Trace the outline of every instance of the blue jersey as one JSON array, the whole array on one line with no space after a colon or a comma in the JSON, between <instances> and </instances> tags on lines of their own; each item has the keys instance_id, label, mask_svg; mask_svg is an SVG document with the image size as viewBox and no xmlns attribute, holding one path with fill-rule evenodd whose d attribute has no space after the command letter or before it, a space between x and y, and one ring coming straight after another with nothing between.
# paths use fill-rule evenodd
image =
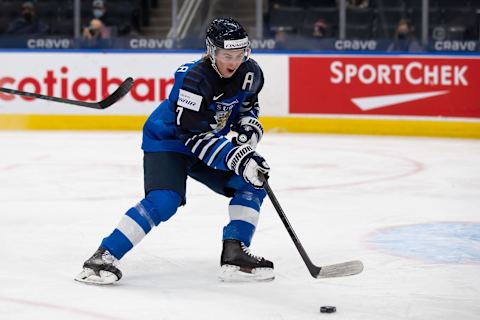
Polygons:
<instances>
[{"instance_id":1,"label":"blue jersey","mask_svg":"<svg viewBox=\"0 0 480 320\"><path fill-rule=\"evenodd\" d=\"M168 99L162 102L150 116L144 125L142 149L146 152L172 151L195 156L212 168L223 170L229 170L225 163L225 157L234 146L225 136L232 130L236 130L239 121L244 117L259 117L258 93L262 90L264 80L262 70L254 60L250 59L242 63L231 78L221 78L212 66L209 59L204 59L185 64L179 67L175 73L175 83Z\"/></svg>"}]
</instances>

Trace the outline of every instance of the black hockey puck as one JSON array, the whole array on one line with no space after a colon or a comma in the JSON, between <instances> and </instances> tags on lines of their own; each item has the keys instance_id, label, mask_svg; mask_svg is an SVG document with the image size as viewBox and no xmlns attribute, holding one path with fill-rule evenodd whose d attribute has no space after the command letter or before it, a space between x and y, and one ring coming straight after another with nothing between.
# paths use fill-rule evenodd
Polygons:
<instances>
[{"instance_id":1,"label":"black hockey puck","mask_svg":"<svg viewBox=\"0 0 480 320\"><path fill-rule=\"evenodd\" d=\"M336 312L336 307L334 306L323 306L320 308L320 312L323 313L332 313Z\"/></svg>"}]
</instances>

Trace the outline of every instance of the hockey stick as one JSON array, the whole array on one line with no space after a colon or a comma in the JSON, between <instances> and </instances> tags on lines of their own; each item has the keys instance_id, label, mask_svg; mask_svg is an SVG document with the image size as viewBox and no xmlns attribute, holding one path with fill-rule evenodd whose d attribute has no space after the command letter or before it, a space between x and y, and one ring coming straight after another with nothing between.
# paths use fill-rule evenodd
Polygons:
<instances>
[{"instance_id":1,"label":"hockey stick","mask_svg":"<svg viewBox=\"0 0 480 320\"><path fill-rule=\"evenodd\" d=\"M274 194L268 182L268 176L261 175L262 179L264 183L264 187L273 205L281 219L295 245L307 267L311 275L315 278L326 278L348 276L357 274L363 271L363 263L360 261L350 261L336 264L321 266L320 267L313 264L306 252L288 220L284 212Z\"/></svg>"},{"instance_id":2,"label":"hockey stick","mask_svg":"<svg viewBox=\"0 0 480 320\"><path fill-rule=\"evenodd\" d=\"M26 92L18 90L5 88L0 88L0 92L18 95L27 97L32 98L37 98L50 101L75 105L83 107L98 109L106 109L119 100L128 93L133 85L134 81L131 77L129 77L121 83L121 85L111 94L104 99L98 102L87 102L55 97L34 93Z\"/></svg>"}]
</instances>

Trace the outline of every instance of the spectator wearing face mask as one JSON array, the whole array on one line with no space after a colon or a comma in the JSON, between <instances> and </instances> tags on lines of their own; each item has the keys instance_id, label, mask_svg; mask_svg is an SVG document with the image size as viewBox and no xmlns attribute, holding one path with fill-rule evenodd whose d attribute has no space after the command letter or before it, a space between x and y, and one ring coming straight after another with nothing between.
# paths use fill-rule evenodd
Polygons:
<instances>
[{"instance_id":1,"label":"spectator wearing face mask","mask_svg":"<svg viewBox=\"0 0 480 320\"><path fill-rule=\"evenodd\" d=\"M91 19L89 26L83 29L81 46L85 48L107 48L111 46L110 38L111 34L109 28L104 25L100 19Z\"/></svg>"},{"instance_id":2,"label":"spectator wearing face mask","mask_svg":"<svg viewBox=\"0 0 480 320\"><path fill-rule=\"evenodd\" d=\"M36 14L35 8L32 2L28 1L23 3L21 9L21 15L10 23L7 29L6 34L11 35L41 35L46 34L49 28L48 25L39 19Z\"/></svg>"},{"instance_id":3,"label":"spectator wearing face mask","mask_svg":"<svg viewBox=\"0 0 480 320\"><path fill-rule=\"evenodd\" d=\"M104 25L100 19L93 19L90 21L90 25L83 30L83 38L88 40L93 39L106 39L110 38L110 30Z\"/></svg>"},{"instance_id":4,"label":"spectator wearing face mask","mask_svg":"<svg viewBox=\"0 0 480 320\"><path fill-rule=\"evenodd\" d=\"M108 11L106 1L102 0L94 0L92 3L92 19L97 19L101 21L104 26L109 28L114 34L117 33L118 25L118 21L113 18Z\"/></svg>"},{"instance_id":5,"label":"spectator wearing face mask","mask_svg":"<svg viewBox=\"0 0 480 320\"><path fill-rule=\"evenodd\" d=\"M127 35L130 31L130 21L119 21L116 17L111 15L110 11L108 9L107 2L104 0L93 0L92 5L92 15L91 19L97 19L101 21L105 27L108 27L110 31L112 36L121 35Z\"/></svg>"},{"instance_id":6,"label":"spectator wearing face mask","mask_svg":"<svg viewBox=\"0 0 480 320\"><path fill-rule=\"evenodd\" d=\"M401 19L397 25L395 33L395 37L393 41L386 50L392 52L394 51L407 52L414 52L423 51L420 45L416 39L411 31L410 23L405 19Z\"/></svg>"}]
</instances>

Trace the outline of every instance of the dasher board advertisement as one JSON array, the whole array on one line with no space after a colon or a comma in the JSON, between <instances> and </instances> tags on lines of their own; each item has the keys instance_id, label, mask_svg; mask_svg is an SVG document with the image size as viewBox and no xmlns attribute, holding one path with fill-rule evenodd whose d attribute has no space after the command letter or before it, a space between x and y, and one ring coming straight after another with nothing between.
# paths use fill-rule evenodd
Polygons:
<instances>
[{"instance_id":1,"label":"dasher board advertisement","mask_svg":"<svg viewBox=\"0 0 480 320\"><path fill-rule=\"evenodd\" d=\"M113 106L105 110L92 110L8 94L0 92L0 114L24 114L99 115L139 115L148 116L163 100L167 99L174 83L174 72L182 65L201 58L204 53L177 53L95 52L59 52L0 52L0 87L82 101L93 102L101 100L114 91L125 78L132 77L135 82L129 94ZM262 68L266 81L259 98L263 115L288 115L288 55L255 55L251 57L256 60Z\"/></svg>"},{"instance_id":2,"label":"dasher board advertisement","mask_svg":"<svg viewBox=\"0 0 480 320\"><path fill-rule=\"evenodd\" d=\"M403 56L291 56L289 65L290 79L290 114L345 115L381 115L404 116L480 118L480 57Z\"/></svg>"}]
</instances>

